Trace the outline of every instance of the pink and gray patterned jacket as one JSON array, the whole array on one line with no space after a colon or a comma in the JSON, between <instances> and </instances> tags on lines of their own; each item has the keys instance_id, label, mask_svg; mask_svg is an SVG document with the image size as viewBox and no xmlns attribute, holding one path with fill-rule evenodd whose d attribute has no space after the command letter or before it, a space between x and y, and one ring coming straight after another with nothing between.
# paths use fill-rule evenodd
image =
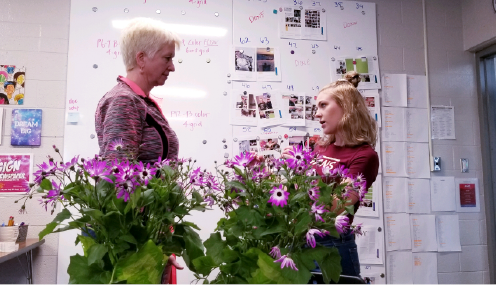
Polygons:
<instances>
[{"instance_id":1,"label":"pink and gray patterned jacket","mask_svg":"<svg viewBox=\"0 0 496 287\"><path fill-rule=\"evenodd\" d=\"M129 153L136 155L139 161L148 162L156 162L159 157L171 159L178 158L179 142L176 134L170 127L161 110L155 101L145 95L143 91L134 83L129 79L119 76L117 85L111 90L105 94L99 102L97 108L95 115L95 126L100 150L99 155L107 159L122 158L126 157ZM124 147L120 151L116 147L121 142Z\"/></svg>"}]
</instances>

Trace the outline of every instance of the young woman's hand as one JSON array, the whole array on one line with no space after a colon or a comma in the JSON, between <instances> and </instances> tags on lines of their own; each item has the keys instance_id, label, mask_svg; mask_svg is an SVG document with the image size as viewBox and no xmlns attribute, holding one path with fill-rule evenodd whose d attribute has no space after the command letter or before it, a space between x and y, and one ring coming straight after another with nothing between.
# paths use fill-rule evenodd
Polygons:
<instances>
[{"instance_id":1,"label":"young woman's hand","mask_svg":"<svg viewBox=\"0 0 496 287\"><path fill-rule=\"evenodd\" d=\"M288 159L288 158L292 158L294 157L290 154L290 151L294 150L293 149L293 147L291 146L287 146L287 148L286 146L282 152L282 157Z\"/></svg>"}]
</instances>

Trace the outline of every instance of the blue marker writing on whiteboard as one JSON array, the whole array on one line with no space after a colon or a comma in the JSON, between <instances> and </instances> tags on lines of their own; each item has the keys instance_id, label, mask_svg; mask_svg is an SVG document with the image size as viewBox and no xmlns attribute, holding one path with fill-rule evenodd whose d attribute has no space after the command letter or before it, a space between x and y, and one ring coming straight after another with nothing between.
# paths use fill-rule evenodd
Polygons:
<instances>
[{"instance_id":1,"label":"blue marker writing on whiteboard","mask_svg":"<svg viewBox=\"0 0 496 287\"><path fill-rule=\"evenodd\" d=\"M321 35L323 35L323 27L321 27Z\"/></svg>"},{"instance_id":2,"label":"blue marker writing on whiteboard","mask_svg":"<svg viewBox=\"0 0 496 287\"><path fill-rule=\"evenodd\" d=\"M275 74L278 75L277 68L276 66L275 69Z\"/></svg>"}]
</instances>

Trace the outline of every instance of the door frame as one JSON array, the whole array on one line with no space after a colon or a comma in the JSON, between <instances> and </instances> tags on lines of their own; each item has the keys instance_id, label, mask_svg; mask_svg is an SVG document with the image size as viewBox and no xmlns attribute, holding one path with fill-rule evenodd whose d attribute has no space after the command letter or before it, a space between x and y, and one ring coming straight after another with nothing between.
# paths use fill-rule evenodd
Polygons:
<instances>
[{"instance_id":1,"label":"door frame","mask_svg":"<svg viewBox=\"0 0 496 287\"><path fill-rule=\"evenodd\" d=\"M495 65L487 66L484 60L491 56L496 56L496 44L476 53L477 96L480 127L480 135L482 159L484 193L486 220L488 255L490 281L491 285L496 283L496 196L495 192L496 184L492 182L496 179L496 169L491 169L491 141L496 144L496 123L491 127L489 124L489 100L487 87L488 83L486 76L486 70L489 69L495 72ZM493 154L495 168L496 166L496 145ZM493 111L493 117L496 118L496 111ZM495 136L491 137L490 128Z\"/></svg>"}]
</instances>

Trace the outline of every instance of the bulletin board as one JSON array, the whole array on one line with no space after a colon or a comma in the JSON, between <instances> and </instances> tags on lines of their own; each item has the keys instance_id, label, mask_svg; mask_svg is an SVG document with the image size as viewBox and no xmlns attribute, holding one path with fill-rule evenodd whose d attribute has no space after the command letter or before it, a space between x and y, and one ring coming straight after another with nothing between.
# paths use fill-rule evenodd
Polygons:
<instances>
[{"instance_id":1,"label":"bulletin board","mask_svg":"<svg viewBox=\"0 0 496 287\"><path fill-rule=\"evenodd\" d=\"M94 121L96 106L101 97L115 85L118 75L126 75L118 43L120 31L125 21L137 17L148 17L162 21L179 34L182 44L174 59L176 71L170 75L164 86L153 89L151 93L161 106L163 112L180 141L179 157L194 157L200 166L212 170L216 161L220 161L236 153L239 140L248 136L270 136L281 137L298 133L307 136L321 134L320 125L308 121L305 125L254 126L230 125L231 98L235 92L250 90L280 94L287 93L302 93L309 97L315 97L319 89L332 81L335 74L335 64L340 58L367 59L370 66L378 66L377 51L376 13L375 4L351 1L265 0L110 0L101 1L71 0L71 7L64 147L64 158L70 158L78 154L84 158L99 153ZM239 81L233 66L236 47L247 50L273 48L277 55L277 76L261 78L256 81ZM321 17L308 25L321 25L304 35L296 37L281 36L281 30L286 20L296 23L303 20L285 19L282 14L295 9ZM62 233L59 240L58 284L68 283L67 267L69 262L69 256L82 250L73 247L75 233ZM194 219L202 229L199 235L205 240L214 230L220 211L196 214ZM189 284L194 278L191 272L184 270L178 273L178 284ZM374 274L384 272L384 264L373 265ZM372 225L382 226L382 218L370 218ZM376 284L385 282L377 274Z\"/></svg>"}]
</instances>

